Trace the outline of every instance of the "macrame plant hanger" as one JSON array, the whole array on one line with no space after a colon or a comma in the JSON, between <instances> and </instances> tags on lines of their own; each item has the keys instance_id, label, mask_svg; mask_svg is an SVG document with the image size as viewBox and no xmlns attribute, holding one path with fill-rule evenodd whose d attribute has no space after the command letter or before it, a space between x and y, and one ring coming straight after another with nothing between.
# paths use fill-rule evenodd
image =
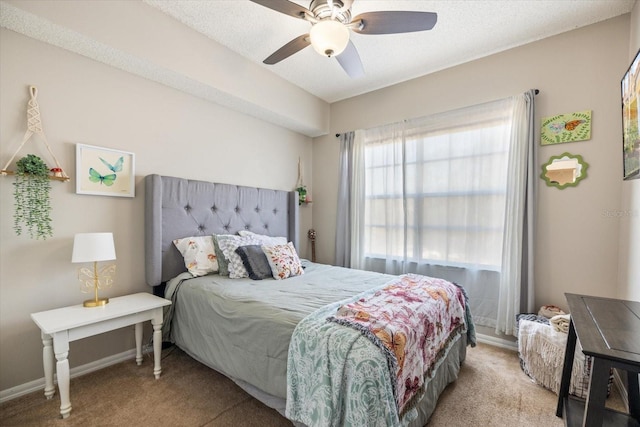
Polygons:
<instances>
[{"instance_id":1,"label":"macrame plant hanger","mask_svg":"<svg viewBox=\"0 0 640 427\"><path fill-rule=\"evenodd\" d=\"M299 157L298 166L298 178L296 186L296 190L298 191L299 201L299 205L302 205L304 203L308 203L307 198L307 191L306 187L303 182L303 177L301 160Z\"/></svg>"},{"instance_id":2,"label":"macrame plant hanger","mask_svg":"<svg viewBox=\"0 0 640 427\"><path fill-rule=\"evenodd\" d=\"M27 130L20 145L16 151L11 157L0 173L3 176L16 174L15 172L6 170L26 143L34 134L38 134L42 139L47 149L54 161L56 166L53 170L54 174L49 177L52 179L62 181L69 181L70 179L62 168L58 160L54 154L48 142L45 134L42 128L39 107L37 100L37 89L34 85L29 88L31 97L28 102L27 111Z\"/></svg>"}]
</instances>

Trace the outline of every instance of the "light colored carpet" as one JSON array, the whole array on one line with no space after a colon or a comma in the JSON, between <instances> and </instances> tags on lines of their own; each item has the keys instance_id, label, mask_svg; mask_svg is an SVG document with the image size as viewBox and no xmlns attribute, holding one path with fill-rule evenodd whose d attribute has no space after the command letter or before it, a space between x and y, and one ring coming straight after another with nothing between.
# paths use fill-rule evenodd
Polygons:
<instances>
[{"instance_id":1,"label":"light colored carpet","mask_svg":"<svg viewBox=\"0 0 640 427\"><path fill-rule=\"evenodd\" d=\"M59 417L59 399L57 392L53 399L47 401L41 391L0 404L0 426L179 426L192 427L259 426L264 427L291 426L290 422L271 409L249 396L230 380L192 359L176 347L163 351L162 377L155 381L152 372L153 363L149 354L140 368L134 361L121 363L71 380L71 400L73 407L70 417L64 420ZM511 427L564 426L563 420L555 417L556 395L533 383L520 369L517 353L486 345L480 344L475 348L469 348L459 378L444 391L428 427L507 426ZM620 397L614 393L607 404L623 411Z\"/></svg>"},{"instance_id":2,"label":"light colored carpet","mask_svg":"<svg viewBox=\"0 0 640 427\"><path fill-rule=\"evenodd\" d=\"M467 358L457 381L449 385L442 394L429 423L429 427L461 426L508 427L531 427L535 426L554 427L564 427L564 420L555 416L557 401L556 394L536 384L521 370L517 353L492 346L480 344L475 348L468 349ZM607 401L607 406L627 412L619 395L615 390Z\"/></svg>"}]
</instances>

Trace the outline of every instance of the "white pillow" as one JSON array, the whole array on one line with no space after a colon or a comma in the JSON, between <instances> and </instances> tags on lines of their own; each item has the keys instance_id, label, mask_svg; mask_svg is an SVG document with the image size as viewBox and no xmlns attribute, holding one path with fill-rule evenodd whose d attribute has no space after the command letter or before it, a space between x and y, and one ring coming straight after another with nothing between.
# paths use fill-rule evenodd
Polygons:
<instances>
[{"instance_id":1,"label":"white pillow","mask_svg":"<svg viewBox=\"0 0 640 427\"><path fill-rule=\"evenodd\" d=\"M262 249L266 256L272 271L274 279L280 280L295 276L304 274L303 267L292 242L288 242L287 244L270 246L263 245Z\"/></svg>"},{"instance_id":2,"label":"white pillow","mask_svg":"<svg viewBox=\"0 0 640 427\"><path fill-rule=\"evenodd\" d=\"M273 246L276 245L287 245L287 237L277 237L259 234L246 230L242 230L237 233L241 236L246 237L250 236L256 239L261 240L263 245Z\"/></svg>"},{"instance_id":3,"label":"white pillow","mask_svg":"<svg viewBox=\"0 0 640 427\"><path fill-rule=\"evenodd\" d=\"M236 249L241 246L254 245L260 245L263 243L258 239L257 239L252 236L230 236L224 239L218 239L218 244L223 253L223 254L226 259L230 278L239 278L250 277L242 261L242 258L236 253Z\"/></svg>"},{"instance_id":4,"label":"white pillow","mask_svg":"<svg viewBox=\"0 0 640 427\"><path fill-rule=\"evenodd\" d=\"M194 277L207 275L218 271L218 264L215 252L212 236L196 236L173 240L173 243L183 256L186 268Z\"/></svg>"}]
</instances>

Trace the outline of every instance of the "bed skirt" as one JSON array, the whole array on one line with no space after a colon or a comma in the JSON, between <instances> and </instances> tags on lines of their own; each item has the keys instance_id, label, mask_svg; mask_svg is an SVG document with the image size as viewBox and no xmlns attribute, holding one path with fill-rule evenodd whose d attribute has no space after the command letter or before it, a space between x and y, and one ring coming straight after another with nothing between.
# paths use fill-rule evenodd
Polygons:
<instances>
[{"instance_id":1,"label":"bed skirt","mask_svg":"<svg viewBox=\"0 0 640 427\"><path fill-rule=\"evenodd\" d=\"M462 334L455 344L453 344L447 356L436 371L430 383L429 387L425 390L425 394L417 406L418 412L417 418L410 423L408 427L422 427L427 424L437 405L438 398L447 386L458 378L460 369L466 357L467 343L466 335ZM286 403L285 399L266 393L244 381L232 377L214 368L188 351L183 349L188 354L193 358L228 377L247 393L264 404L276 410L284 417L285 413ZM297 427L306 427L301 423L292 423Z\"/></svg>"}]
</instances>

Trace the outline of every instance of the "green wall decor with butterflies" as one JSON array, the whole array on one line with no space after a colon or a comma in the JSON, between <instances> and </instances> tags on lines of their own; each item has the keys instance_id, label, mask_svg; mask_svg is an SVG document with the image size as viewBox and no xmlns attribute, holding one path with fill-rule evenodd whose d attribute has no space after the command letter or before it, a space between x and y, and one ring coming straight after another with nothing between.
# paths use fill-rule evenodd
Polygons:
<instances>
[{"instance_id":1,"label":"green wall decor with butterflies","mask_svg":"<svg viewBox=\"0 0 640 427\"><path fill-rule=\"evenodd\" d=\"M591 118L592 112L589 110L586 111L562 114L542 119L541 136L541 145L551 145L570 142L574 142L588 140L591 138Z\"/></svg>"}]
</instances>

